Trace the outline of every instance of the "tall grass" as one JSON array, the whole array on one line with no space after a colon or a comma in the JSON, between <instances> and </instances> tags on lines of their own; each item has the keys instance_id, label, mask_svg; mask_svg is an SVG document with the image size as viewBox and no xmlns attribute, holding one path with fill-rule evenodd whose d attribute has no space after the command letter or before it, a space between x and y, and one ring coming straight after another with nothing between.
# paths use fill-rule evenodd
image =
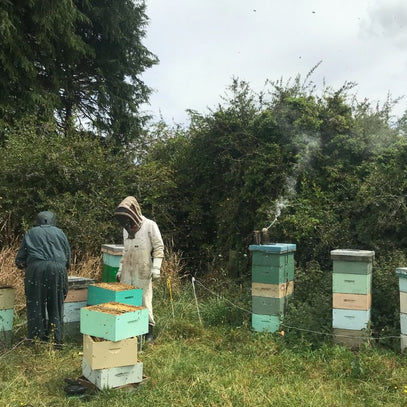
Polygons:
<instances>
[{"instance_id":1,"label":"tall grass","mask_svg":"<svg viewBox=\"0 0 407 407\"><path fill-rule=\"evenodd\" d=\"M25 406L88 406L92 407L177 406L316 406L407 406L407 372L405 368L406 357L395 352L366 345L356 352L326 341L316 348L301 342L287 341L284 335L252 332L250 328L250 292L244 287L219 277L195 285L197 306L191 280L180 276L178 270L183 267L180 254L168 254L162 277L154 289L154 305L157 322L155 346L145 347L140 355L146 380L142 385L121 389L98 391L87 395L87 400L67 396L64 391L64 378L77 378L81 376L82 347L78 344L67 342L62 350L57 351L50 345L42 343L29 348L21 339L20 333L16 334L11 345L0 350L0 405L6 407ZM80 275L97 276L97 259L90 260L74 269ZM5 280L2 272L0 281L9 283L22 280L16 270L18 279ZM184 268L183 275L189 273Z\"/></svg>"}]
</instances>

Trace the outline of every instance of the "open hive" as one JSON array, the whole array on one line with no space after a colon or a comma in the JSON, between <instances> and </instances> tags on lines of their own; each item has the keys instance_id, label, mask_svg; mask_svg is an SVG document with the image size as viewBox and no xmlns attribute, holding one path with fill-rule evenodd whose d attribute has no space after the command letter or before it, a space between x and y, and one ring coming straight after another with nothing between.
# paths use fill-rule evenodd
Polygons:
<instances>
[{"instance_id":1,"label":"open hive","mask_svg":"<svg viewBox=\"0 0 407 407\"><path fill-rule=\"evenodd\" d=\"M81 309L81 314L80 329L82 334L93 336L113 341L117 341L136 336L142 335L148 332L148 318L149 314L147 308L143 306L137 306L116 302L109 302L85 307Z\"/></svg>"}]
</instances>

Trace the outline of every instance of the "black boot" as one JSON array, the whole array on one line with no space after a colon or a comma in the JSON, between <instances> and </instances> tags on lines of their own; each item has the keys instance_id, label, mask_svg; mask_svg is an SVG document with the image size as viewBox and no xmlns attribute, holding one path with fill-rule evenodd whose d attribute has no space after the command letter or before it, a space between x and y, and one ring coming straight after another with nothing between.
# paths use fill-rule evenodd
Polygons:
<instances>
[{"instance_id":1,"label":"black boot","mask_svg":"<svg viewBox=\"0 0 407 407\"><path fill-rule=\"evenodd\" d=\"M151 324L149 324L148 328L148 332L145 337L145 341L149 344L153 344L154 343L153 336L153 325Z\"/></svg>"}]
</instances>

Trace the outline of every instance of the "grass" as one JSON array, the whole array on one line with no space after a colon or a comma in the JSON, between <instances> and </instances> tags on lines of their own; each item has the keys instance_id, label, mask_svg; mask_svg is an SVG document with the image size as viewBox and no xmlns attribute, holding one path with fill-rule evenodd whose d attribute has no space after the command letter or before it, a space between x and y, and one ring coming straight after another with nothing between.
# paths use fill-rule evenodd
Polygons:
<instances>
[{"instance_id":1,"label":"grass","mask_svg":"<svg viewBox=\"0 0 407 407\"><path fill-rule=\"evenodd\" d=\"M64 378L77 378L81 376L82 347L80 343L69 342L59 351L48 344L39 344L29 347L23 342L25 317L23 307L16 315L13 343L0 350L0 405L5 407L26 406L94 406L103 407L152 406L156 407L179 406L319 406L407 406L407 384L406 357L396 352L373 346L364 346L357 352L332 344L329 338L320 346L316 347L305 341L289 342L280 334L255 333L250 330L249 297L247 287L237 287L225 281L216 281L210 286L213 291L222 292L222 297L216 296L199 285L196 286L201 324L190 281L173 277L170 281L172 302L167 278L171 268L168 264L162 279L156 284L154 302L157 321L155 345L144 348L140 356L147 379L144 384L132 388L98 391L84 399L66 396ZM0 281L4 283L5 278L2 270Z\"/></svg>"}]
</instances>

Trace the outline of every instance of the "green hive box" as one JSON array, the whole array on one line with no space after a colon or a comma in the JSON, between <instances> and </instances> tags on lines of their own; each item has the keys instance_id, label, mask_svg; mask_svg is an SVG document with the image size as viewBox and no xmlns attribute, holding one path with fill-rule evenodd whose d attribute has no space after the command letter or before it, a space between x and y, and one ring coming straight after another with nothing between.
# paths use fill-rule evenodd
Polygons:
<instances>
[{"instance_id":1,"label":"green hive box","mask_svg":"<svg viewBox=\"0 0 407 407\"><path fill-rule=\"evenodd\" d=\"M337 249L331 251L331 258L333 261L333 273L364 274L368 274L372 273L372 265L375 254L374 251L363 250L343 249Z\"/></svg>"},{"instance_id":2,"label":"green hive box","mask_svg":"<svg viewBox=\"0 0 407 407\"><path fill-rule=\"evenodd\" d=\"M262 297L252 296L252 313L260 315L280 315L284 314L285 308L290 296L281 297L277 298L267 297Z\"/></svg>"},{"instance_id":3,"label":"green hive box","mask_svg":"<svg viewBox=\"0 0 407 407\"><path fill-rule=\"evenodd\" d=\"M80 332L84 334L112 341L118 341L132 337L142 335L148 332L149 313L147 308L142 306L135 306L114 302L107 303L85 307L81 309L80 320Z\"/></svg>"},{"instance_id":4,"label":"green hive box","mask_svg":"<svg viewBox=\"0 0 407 407\"><path fill-rule=\"evenodd\" d=\"M14 309L12 308L10 309L4 309L0 310L0 331L8 331L12 330L13 323Z\"/></svg>"},{"instance_id":5,"label":"green hive box","mask_svg":"<svg viewBox=\"0 0 407 407\"><path fill-rule=\"evenodd\" d=\"M101 250L103 254L103 258L102 281L105 282L112 282L116 281L116 275L119 269L124 247L123 245L111 244L103 244Z\"/></svg>"},{"instance_id":6,"label":"green hive box","mask_svg":"<svg viewBox=\"0 0 407 407\"><path fill-rule=\"evenodd\" d=\"M294 252L296 249L296 244L274 243L276 244L260 245L250 245L249 249L252 253L252 282L274 284L279 284L294 280Z\"/></svg>"},{"instance_id":7,"label":"green hive box","mask_svg":"<svg viewBox=\"0 0 407 407\"><path fill-rule=\"evenodd\" d=\"M89 305L93 305L105 303L110 302L117 302L137 306L142 306L142 290L143 289L117 282L103 282L88 286L88 296L87 300Z\"/></svg>"},{"instance_id":8,"label":"green hive box","mask_svg":"<svg viewBox=\"0 0 407 407\"><path fill-rule=\"evenodd\" d=\"M332 287L333 293L363 294L371 294L372 274L357 274L337 273L332 274L333 289Z\"/></svg>"}]
</instances>

